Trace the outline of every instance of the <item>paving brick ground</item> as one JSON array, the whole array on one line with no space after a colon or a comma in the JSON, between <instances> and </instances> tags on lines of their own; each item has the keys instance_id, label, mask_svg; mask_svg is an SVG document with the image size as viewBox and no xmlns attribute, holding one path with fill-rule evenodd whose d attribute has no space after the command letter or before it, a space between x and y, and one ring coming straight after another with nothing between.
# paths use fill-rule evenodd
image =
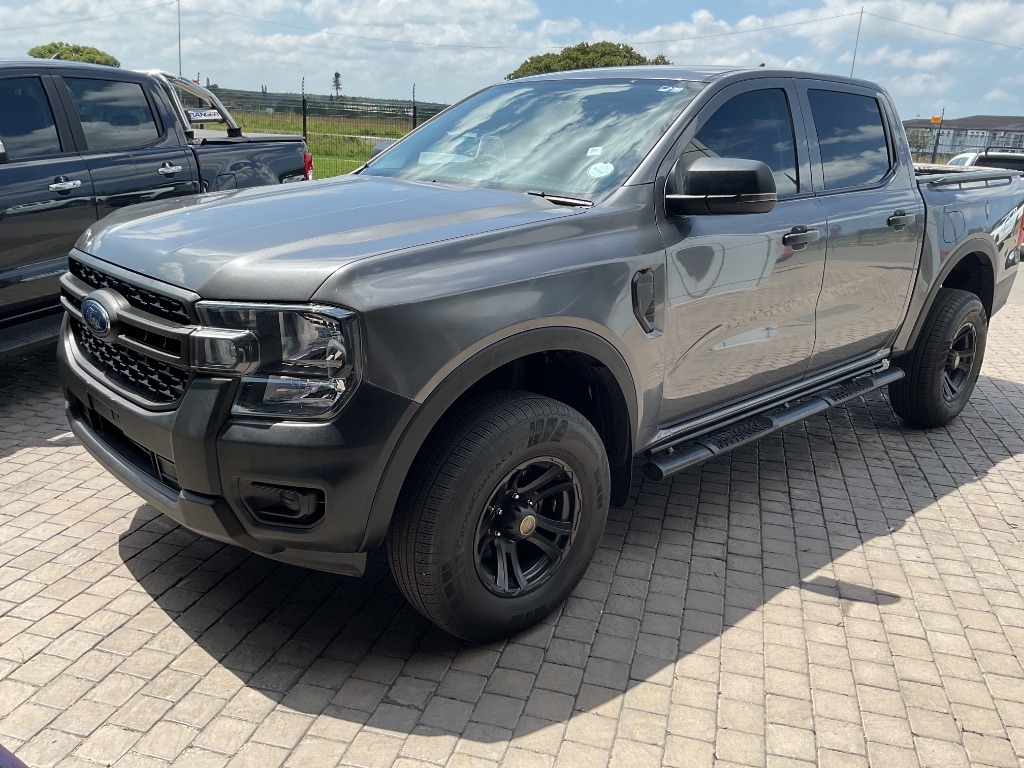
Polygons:
<instances>
[{"instance_id":1,"label":"paving brick ground","mask_svg":"<svg viewBox=\"0 0 1024 768\"><path fill-rule=\"evenodd\" d=\"M565 608L538 628L493 647L467 647L427 625L400 597L378 553L366 578L354 580L283 566L198 537L157 514L98 467L66 429L50 349L3 366L0 388L0 743L30 766L431 766L765 766L775 768L1019 766L1024 759L1024 307L1009 307L995 319L979 388L963 417L948 428L925 433L904 430L878 393L665 483L639 482L626 508L613 510L597 559Z\"/></svg>"}]
</instances>

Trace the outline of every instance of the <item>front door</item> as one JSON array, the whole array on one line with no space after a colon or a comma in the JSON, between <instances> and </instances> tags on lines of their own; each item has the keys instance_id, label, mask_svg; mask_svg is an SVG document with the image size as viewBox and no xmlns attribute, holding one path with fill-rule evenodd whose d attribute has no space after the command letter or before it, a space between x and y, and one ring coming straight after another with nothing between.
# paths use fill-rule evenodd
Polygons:
<instances>
[{"instance_id":1,"label":"front door","mask_svg":"<svg viewBox=\"0 0 1024 768\"><path fill-rule=\"evenodd\" d=\"M805 375L815 341L814 312L824 270L825 217L812 189L802 123L792 117L798 110L792 80L780 79L733 85L708 103L681 138L682 151L666 159L668 167L678 158L684 165L706 156L760 160L773 170L779 200L770 213L691 216L658 221L667 247L665 378L662 424L667 426Z\"/></svg>"},{"instance_id":2,"label":"front door","mask_svg":"<svg viewBox=\"0 0 1024 768\"><path fill-rule=\"evenodd\" d=\"M52 83L49 79L26 73L6 72L0 79L0 319L23 318L35 312L52 310L58 306L59 276L66 268L68 253L81 233L97 220L90 174L86 164L74 149L67 127L51 106Z\"/></svg>"}]
</instances>

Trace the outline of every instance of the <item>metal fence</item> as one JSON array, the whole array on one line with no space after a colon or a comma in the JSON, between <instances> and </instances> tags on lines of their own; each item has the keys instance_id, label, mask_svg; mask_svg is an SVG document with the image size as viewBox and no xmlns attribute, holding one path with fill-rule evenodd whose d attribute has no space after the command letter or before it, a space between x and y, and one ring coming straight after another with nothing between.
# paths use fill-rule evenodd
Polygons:
<instances>
[{"instance_id":1,"label":"metal fence","mask_svg":"<svg viewBox=\"0 0 1024 768\"><path fill-rule=\"evenodd\" d=\"M278 133L303 134L314 158L316 178L323 178L350 172L368 159L373 146L383 139L399 139L418 125L446 108L443 104L395 100L360 99L330 95L267 93L220 88L214 85L213 89L245 133Z\"/></svg>"}]
</instances>

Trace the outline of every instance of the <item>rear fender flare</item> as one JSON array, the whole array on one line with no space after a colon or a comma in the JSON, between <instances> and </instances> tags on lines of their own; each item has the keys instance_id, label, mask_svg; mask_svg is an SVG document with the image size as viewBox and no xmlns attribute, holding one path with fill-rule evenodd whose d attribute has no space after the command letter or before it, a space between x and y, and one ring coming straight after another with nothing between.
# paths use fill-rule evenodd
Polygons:
<instances>
[{"instance_id":1,"label":"rear fender flare","mask_svg":"<svg viewBox=\"0 0 1024 768\"><path fill-rule=\"evenodd\" d=\"M945 280L958 265L971 254L978 254L992 271L993 284L995 280L995 267L998 258L995 247L990 237L983 235L974 235L967 238L954 249L939 269L928 290L926 298L908 335L901 331L893 347L901 354L913 348L923 329L928 315Z\"/></svg>"}]
</instances>

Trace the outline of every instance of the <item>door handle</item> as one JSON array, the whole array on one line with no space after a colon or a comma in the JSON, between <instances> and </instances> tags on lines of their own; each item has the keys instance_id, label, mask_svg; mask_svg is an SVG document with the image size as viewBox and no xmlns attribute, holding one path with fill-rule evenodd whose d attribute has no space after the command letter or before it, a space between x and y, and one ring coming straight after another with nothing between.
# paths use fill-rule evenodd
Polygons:
<instances>
[{"instance_id":1,"label":"door handle","mask_svg":"<svg viewBox=\"0 0 1024 768\"><path fill-rule=\"evenodd\" d=\"M80 187L82 184L81 180L69 180L65 177L61 177L54 178L54 182L48 185L48 190L54 192L67 192Z\"/></svg>"},{"instance_id":2,"label":"door handle","mask_svg":"<svg viewBox=\"0 0 1024 768\"><path fill-rule=\"evenodd\" d=\"M181 172L183 169L181 165L171 165L168 161L158 169L158 173L165 176L171 176Z\"/></svg>"},{"instance_id":3,"label":"door handle","mask_svg":"<svg viewBox=\"0 0 1024 768\"><path fill-rule=\"evenodd\" d=\"M809 228L804 225L798 225L793 227L789 233L783 235L782 240L783 245L794 247L801 247L809 243L815 242L820 239L820 232L814 228Z\"/></svg>"},{"instance_id":4,"label":"door handle","mask_svg":"<svg viewBox=\"0 0 1024 768\"><path fill-rule=\"evenodd\" d=\"M889 226L897 231L902 231L907 225L912 224L915 220L915 216L912 214L908 214L902 209L897 209L887 220L888 227Z\"/></svg>"}]
</instances>

